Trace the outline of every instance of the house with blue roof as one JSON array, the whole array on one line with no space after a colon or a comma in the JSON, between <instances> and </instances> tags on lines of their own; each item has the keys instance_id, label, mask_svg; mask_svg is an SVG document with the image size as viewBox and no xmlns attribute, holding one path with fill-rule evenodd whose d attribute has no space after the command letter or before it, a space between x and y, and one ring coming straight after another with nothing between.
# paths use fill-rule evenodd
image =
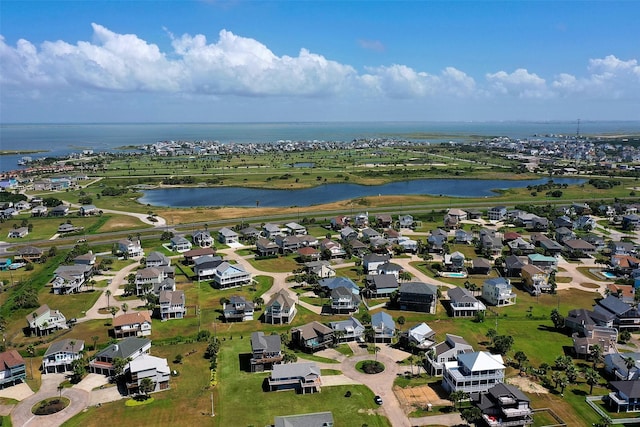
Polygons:
<instances>
[{"instance_id":1,"label":"house with blue roof","mask_svg":"<svg viewBox=\"0 0 640 427\"><path fill-rule=\"evenodd\" d=\"M345 277L332 277L319 280L319 285L331 291L339 287L343 287L349 289L354 295L359 295L360 290L357 284L350 279Z\"/></svg>"},{"instance_id":2,"label":"house with blue roof","mask_svg":"<svg viewBox=\"0 0 640 427\"><path fill-rule=\"evenodd\" d=\"M396 328L395 327L395 323L392 318L388 313L383 311L376 313L371 316L371 324L375 334L374 337L374 342L385 342L390 343L393 339L395 335Z\"/></svg>"}]
</instances>

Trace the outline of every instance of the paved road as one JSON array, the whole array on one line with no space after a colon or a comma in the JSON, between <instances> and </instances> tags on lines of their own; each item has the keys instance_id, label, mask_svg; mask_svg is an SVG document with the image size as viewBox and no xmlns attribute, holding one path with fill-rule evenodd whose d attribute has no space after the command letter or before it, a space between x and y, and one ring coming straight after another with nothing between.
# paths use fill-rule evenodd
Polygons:
<instances>
[{"instance_id":1,"label":"paved road","mask_svg":"<svg viewBox=\"0 0 640 427\"><path fill-rule=\"evenodd\" d=\"M58 426L86 408L89 402L89 393L76 387L66 388L62 391L62 397L67 397L70 401L69 406L63 410L55 414L44 416L36 416L32 414L31 409L33 405L42 400L51 397L55 397L59 395L57 387L65 378L64 374L48 374L43 376L40 391L18 403L11 414L11 419L14 426L29 427L47 427Z\"/></svg>"}]
</instances>

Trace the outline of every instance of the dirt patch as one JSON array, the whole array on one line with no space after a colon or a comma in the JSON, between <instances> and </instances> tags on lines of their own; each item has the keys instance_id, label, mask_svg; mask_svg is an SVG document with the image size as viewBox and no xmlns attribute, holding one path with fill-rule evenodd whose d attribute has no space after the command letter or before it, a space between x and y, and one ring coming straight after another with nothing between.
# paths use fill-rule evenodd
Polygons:
<instances>
[{"instance_id":1,"label":"dirt patch","mask_svg":"<svg viewBox=\"0 0 640 427\"><path fill-rule=\"evenodd\" d=\"M514 385L521 389L523 391L528 393L545 394L550 393L547 389L525 377L514 377L507 380L507 383Z\"/></svg>"},{"instance_id":2,"label":"dirt patch","mask_svg":"<svg viewBox=\"0 0 640 427\"><path fill-rule=\"evenodd\" d=\"M580 283L580 286L585 288L592 289L596 289L600 287L598 284L588 282L586 283Z\"/></svg>"},{"instance_id":3,"label":"dirt patch","mask_svg":"<svg viewBox=\"0 0 640 427\"><path fill-rule=\"evenodd\" d=\"M449 400L440 397L437 391L433 388L427 385L424 386L403 388L397 386L392 389L399 401L401 406L406 413L413 411L414 409L426 407L429 403L435 406L443 406L452 404Z\"/></svg>"}]
</instances>

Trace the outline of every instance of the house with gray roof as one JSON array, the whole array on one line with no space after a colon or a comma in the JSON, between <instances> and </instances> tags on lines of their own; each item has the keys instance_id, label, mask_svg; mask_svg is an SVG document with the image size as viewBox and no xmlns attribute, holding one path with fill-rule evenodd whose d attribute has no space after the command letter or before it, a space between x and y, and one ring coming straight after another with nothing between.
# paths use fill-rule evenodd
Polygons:
<instances>
[{"instance_id":1,"label":"house with gray roof","mask_svg":"<svg viewBox=\"0 0 640 427\"><path fill-rule=\"evenodd\" d=\"M312 322L301 326L291 330L292 340L297 346L303 350L312 352L320 350L327 347L333 343L333 339L334 333L333 329L317 321Z\"/></svg>"},{"instance_id":2,"label":"house with gray roof","mask_svg":"<svg viewBox=\"0 0 640 427\"><path fill-rule=\"evenodd\" d=\"M395 336L396 331L395 328L395 323L390 315L383 311L375 313L371 316L371 324L374 331L374 342L385 342L390 343Z\"/></svg>"},{"instance_id":3,"label":"house with gray roof","mask_svg":"<svg viewBox=\"0 0 640 427\"><path fill-rule=\"evenodd\" d=\"M352 292L352 290L342 286L340 286L333 289L330 296L331 302L331 309L334 314L347 314L358 310L361 301L358 295Z\"/></svg>"},{"instance_id":4,"label":"house with gray roof","mask_svg":"<svg viewBox=\"0 0 640 427\"><path fill-rule=\"evenodd\" d=\"M110 376L114 375L114 363L115 359L126 359L131 358L132 360L139 356L150 352L151 345L151 341L145 338L129 337L110 345L96 354L93 359L89 362L90 372Z\"/></svg>"},{"instance_id":5,"label":"house with gray roof","mask_svg":"<svg viewBox=\"0 0 640 427\"><path fill-rule=\"evenodd\" d=\"M224 262L216 267L213 277L213 285L220 289L241 286L250 283L252 279L251 273L246 271L242 265L238 264L231 264L227 262Z\"/></svg>"},{"instance_id":6,"label":"house with gray roof","mask_svg":"<svg viewBox=\"0 0 640 427\"><path fill-rule=\"evenodd\" d=\"M362 264L364 269L365 274L377 274L378 267L384 264L388 263L391 257L387 254L384 255L372 253L364 256L362 260Z\"/></svg>"},{"instance_id":7,"label":"house with gray roof","mask_svg":"<svg viewBox=\"0 0 640 427\"><path fill-rule=\"evenodd\" d=\"M380 275L370 275L366 277L367 286L366 291L369 297L373 298L384 297L389 297L393 292L397 291L399 286L398 279L395 275L389 274L382 274Z\"/></svg>"},{"instance_id":8,"label":"house with gray roof","mask_svg":"<svg viewBox=\"0 0 640 427\"><path fill-rule=\"evenodd\" d=\"M452 317L472 317L486 310L486 306L476 298L468 289L457 287L448 290L447 294L449 298L449 311Z\"/></svg>"},{"instance_id":9,"label":"house with gray roof","mask_svg":"<svg viewBox=\"0 0 640 427\"><path fill-rule=\"evenodd\" d=\"M349 278L345 277L332 277L319 280L318 285L331 291L339 287L343 287L348 289L354 294L359 294L360 290L358 286L355 282Z\"/></svg>"},{"instance_id":10,"label":"house with gray roof","mask_svg":"<svg viewBox=\"0 0 640 427\"><path fill-rule=\"evenodd\" d=\"M186 313L186 304L184 291L180 290L176 290L172 291L168 290L162 290L159 295L159 311L160 317L163 321L171 319L181 319L185 317Z\"/></svg>"},{"instance_id":11,"label":"house with gray roof","mask_svg":"<svg viewBox=\"0 0 640 427\"><path fill-rule=\"evenodd\" d=\"M297 236L304 235L307 233L306 227L294 222L290 222L290 223L285 224L285 230L289 235L293 235Z\"/></svg>"},{"instance_id":12,"label":"house with gray roof","mask_svg":"<svg viewBox=\"0 0 640 427\"><path fill-rule=\"evenodd\" d=\"M534 423L533 412L530 406L530 399L519 389L515 386L502 383L498 383L486 391L478 393L471 393L471 402L480 409L484 421L490 426L520 426L525 427Z\"/></svg>"},{"instance_id":13,"label":"house with gray roof","mask_svg":"<svg viewBox=\"0 0 640 427\"><path fill-rule=\"evenodd\" d=\"M197 230L192 236L193 244L203 248L209 247L213 246L213 238L208 230Z\"/></svg>"},{"instance_id":14,"label":"house with gray roof","mask_svg":"<svg viewBox=\"0 0 640 427\"><path fill-rule=\"evenodd\" d=\"M426 353L425 364L428 372L433 376L442 376L444 369L444 363L456 360L458 355L470 352L473 352L473 348L463 337L446 333L445 341L439 343Z\"/></svg>"},{"instance_id":15,"label":"house with gray roof","mask_svg":"<svg viewBox=\"0 0 640 427\"><path fill-rule=\"evenodd\" d=\"M169 389L170 376L171 372L166 358L160 358L146 354L142 354L130 361L125 370L126 372L125 381L128 393L131 394L138 393L142 382L148 377L154 386L152 392L156 392Z\"/></svg>"},{"instance_id":16,"label":"house with gray roof","mask_svg":"<svg viewBox=\"0 0 640 427\"><path fill-rule=\"evenodd\" d=\"M58 310L51 310L48 305L44 304L30 314L26 316L27 325L31 333L39 336L48 334L59 329L68 329L66 317Z\"/></svg>"},{"instance_id":17,"label":"house with gray roof","mask_svg":"<svg viewBox=\"0 0 640 427\"><path fill-rule=\"evenodd\" d=\"M223 303L223 315L226 322L233 321L244 321L253 320L254 310L254 305L252 301L247 301L243 296L234 295L229 298L229 303Z\"/></svg>"},{"instance_id":18,"label":"house with gray roof","mask_svg":"<svg viewBox=\"0 0 640 427\"><path fill-rule=\"evenodd\" d=\"M145 262L146 267L158 267L167 266L171 265L171 260L165 255L157 251L153 251L146 257Z\"/></svg>"},{"instance_id":19,"label":"house with gray roof","mask_svg":"<svg viewBox=\"0 0 640 427\"><path fill-rule=\"evenodd\" d=\"M443 388L449 393L457 391L462 391L466 393L486 391L495 385L504 382L505 372L506 368L501 355L494 354L484 351L479 352L463 353L458 355L457 360L444 363L444 371L442 383Z\"/></svg>"},{"instance_id":20,"label":"house with gray roof","mask_svg":"<svg viewBox=\"0 0 640 427\"><path fill-rule=\"evenodd\" d=\"M222 227L218 232L218 240L220 243L227 244L234 244L239 242L239 234L234 231L226 227Z\"/></svg>"},{"instance_id":21,"label":"house with gray roof","mask_svg":"<svg viewBox=\"0 0 640 427\"><path fill-rule=\"evenodd\" d=\"M278 364L274 365L270 377L266 380L270 391L294 390L299 393L303 394L320 392L322 383L320 368L313 362Z\"/></svg>"},{"instance_id":22,"label":"house with gray roof","mask_svg":"<svg viewBox=\"0 0 640 427\"><path fill-rule=\"evenodd\" d=\"M264 310L264 319L265 323L278 324L291 323L297 312L295 300L289 296L287 290L281 289L280 291L276 292L266 304Z\"/></svg>"},{"instance_id":23,"label":"house with gray roof","mask_svg":"<svg viewBox=\"0 0 640 427\"><path fill-rule=\"evenodd\" d=\"M616 412L636 412L640 411L640 381L636 380L627 380L623 381L613 381L608 384L614 391L607 396L607 400L610 408Z\"/></svg>"},{"instance_id":24,"label":"house with gray roof","mask_svg":"<svg viewBox=\"0 0 640 427\"><path fill-rule=\"evenodd\" d=\"M203 280L211 279L215 275L217 267L224 262L221 256L207 255L197 257L193 259L194 264L193 269L195 276L197 277L198 281Z\"/></svg>"},{"instance_id":25,"label":"house with gray roof","mask_svg":"<svg viewBox=\"0 0 640 427\"><path fill-rule=\"evenodd\" d=\"M503 306L515 304L517 296L513 291L513 288L509 280L501 277L484 280L482 291L482 297L484 301L493 306Z\"/></svg>"},{"instance_id":26,"label":"house with gray roof","mask_svg":"<svg viewBox=\"0 0 640 427\"><path fill-rule=\"evenodd\" d=\"M402 334L401 339L408 347L414 346L420 350L425 350L436 344L433 340L435 333L430 326L423 322L410 328Z\"/></svg>"},{"instance_id":27,"label":"house with gray roof","mask_svg":"<svg viewBox=\"0 0 640 427\"><path fill-rule=\"evenodd\" d=\"M256 250L259 256L268 256L277 255L279 251L279 246L274 242L268 239L263 238L259 238L256 242Z\"/></svg>"},{"instance_id":28,"label":"house with gray roof","mask_svg":"<svg viewBox=\"0 0 640 427\"><path fill-rule=\"evenodd\" d=\"M60 265L54 272L54 276L50 283L54 294L58 295L75 293L80 292L82 286L85 285L86 280L90 275L93 270L92 266L88 265Z\"/></svg>"},{"instance_id":29,"label":"house with gray roof","mask_svg":"<svg viewBox=\"0 0 640 427\"><path fill-rule=\"evenodd\" d=\"M626 353L622 353L614 352L616 353L611 353L604 356L604 363L605 371L610 374L621 380L633 380L640 381L640 353L636 352ZM627 366L626 360L629 359L633 360L634 364L629 369Z\"/></svg>"},{"instance_id":30,"label":"house with gray roof","mask_svg":"<svg viewBox=\"0 0 640 427\"><path fill-rule=\"evenodd\" d=\"M426 313L435 314L437 302L437 287L434 285L415 281L402 283L398 291L398 298L397 303L400 310L425 312Z\"/></svg>"},{"instance_id":31,"label":"house with gray roof","mask_svg":"<svg viewBox=\"0 0 640 427\"><path fill-rule=\"evenodd\" d=\"M295 415L279 416L275 416L273 427L334 427L334 419L331 412L318 412L320 413L299 414Z\"/></svg>"},{"instance_id":32,"label":"house with gray roof","mask_svg":"<svg viewBox=\"0 0 640 427\"><path fill-rule=\"evenodd\" d=\"M61 373L73 370L72 369L72 362L82 358L82 353L84 349L84 341L76 339L65 339L52 342L43 356L42 365L42 373Z\"/></svg>"},{"instance_id":33,"label":"house with gray roof","mask_svg":"<svg viewBox=\"0 0 640 427\"><path fill-rule=\"evenodd\" d=\"M265 235L266 238L271 239L275 238L276 236L280 236L284 235L284 234L281 229L277 224L268 223L263 226L263 231Z\"/></svg>"},{"instance_id":34,"label":"house with gray roof","mask_svg":"<svg viewBox=\"0 0 640 427\"><path fill-rule=\"evenodd\" d=\"M353 341L364 342L364 334L365 328L359 320L353 316L348 319L339 321L330 322L330 327L334 332L334 336L337 342L346 342Z\"/></svg>"},{"instance_id":35,"label":"house with gray roof","mask_svg":"<svg viewBox=\"0 0 640 427\"><path fill-rule=\"evenodd\" d=\"M251 372L261 372L272 369L273 365L281 362L283 357L281 349L281 338L279 334L266 335L261 331L251 333L251 341L252 355L250 363L251 365Z\"/></svg>"},{"instance_id":36,"label":"house with gray roof","mask_svg":"<svg viewBox=\"0 0 640 427\"><path fill-rule=\"evenodd\" d=\"M182 253L188 251L192 249L192 243L188 241L185 237L181 236L174 236L170 241L170 249L173 251Z\"/></svg>"},{"instance_id":37,"label":"house with gray roof","mask_svg":"<svg viewBox=\"0 0 640 427\"><path fill-rule=\"evenodd\" d=\"M609 313L615 315L614 325L620 329L625 328L634 329L640 327L640 308L631 305L612 295L608 295L607 297L598 301L594 309L594 311L602 313Z\"/></svg>"}]
</instances>

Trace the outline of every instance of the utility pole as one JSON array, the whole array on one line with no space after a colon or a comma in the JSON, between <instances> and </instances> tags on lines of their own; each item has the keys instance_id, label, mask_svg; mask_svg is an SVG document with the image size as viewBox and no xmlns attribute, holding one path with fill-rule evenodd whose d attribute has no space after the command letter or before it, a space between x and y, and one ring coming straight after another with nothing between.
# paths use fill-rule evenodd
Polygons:
<instances>
[{"instance_id":1,"label":"utility pole","mask_svg":"<svg viewBox=\"0 0 640 427\"><path fill-rule=\"evenodd\" d=\"M211 417L214 417L215 416L214 411L214 406L213 393L211 393Z\"/></svg>"}]
</instances>

